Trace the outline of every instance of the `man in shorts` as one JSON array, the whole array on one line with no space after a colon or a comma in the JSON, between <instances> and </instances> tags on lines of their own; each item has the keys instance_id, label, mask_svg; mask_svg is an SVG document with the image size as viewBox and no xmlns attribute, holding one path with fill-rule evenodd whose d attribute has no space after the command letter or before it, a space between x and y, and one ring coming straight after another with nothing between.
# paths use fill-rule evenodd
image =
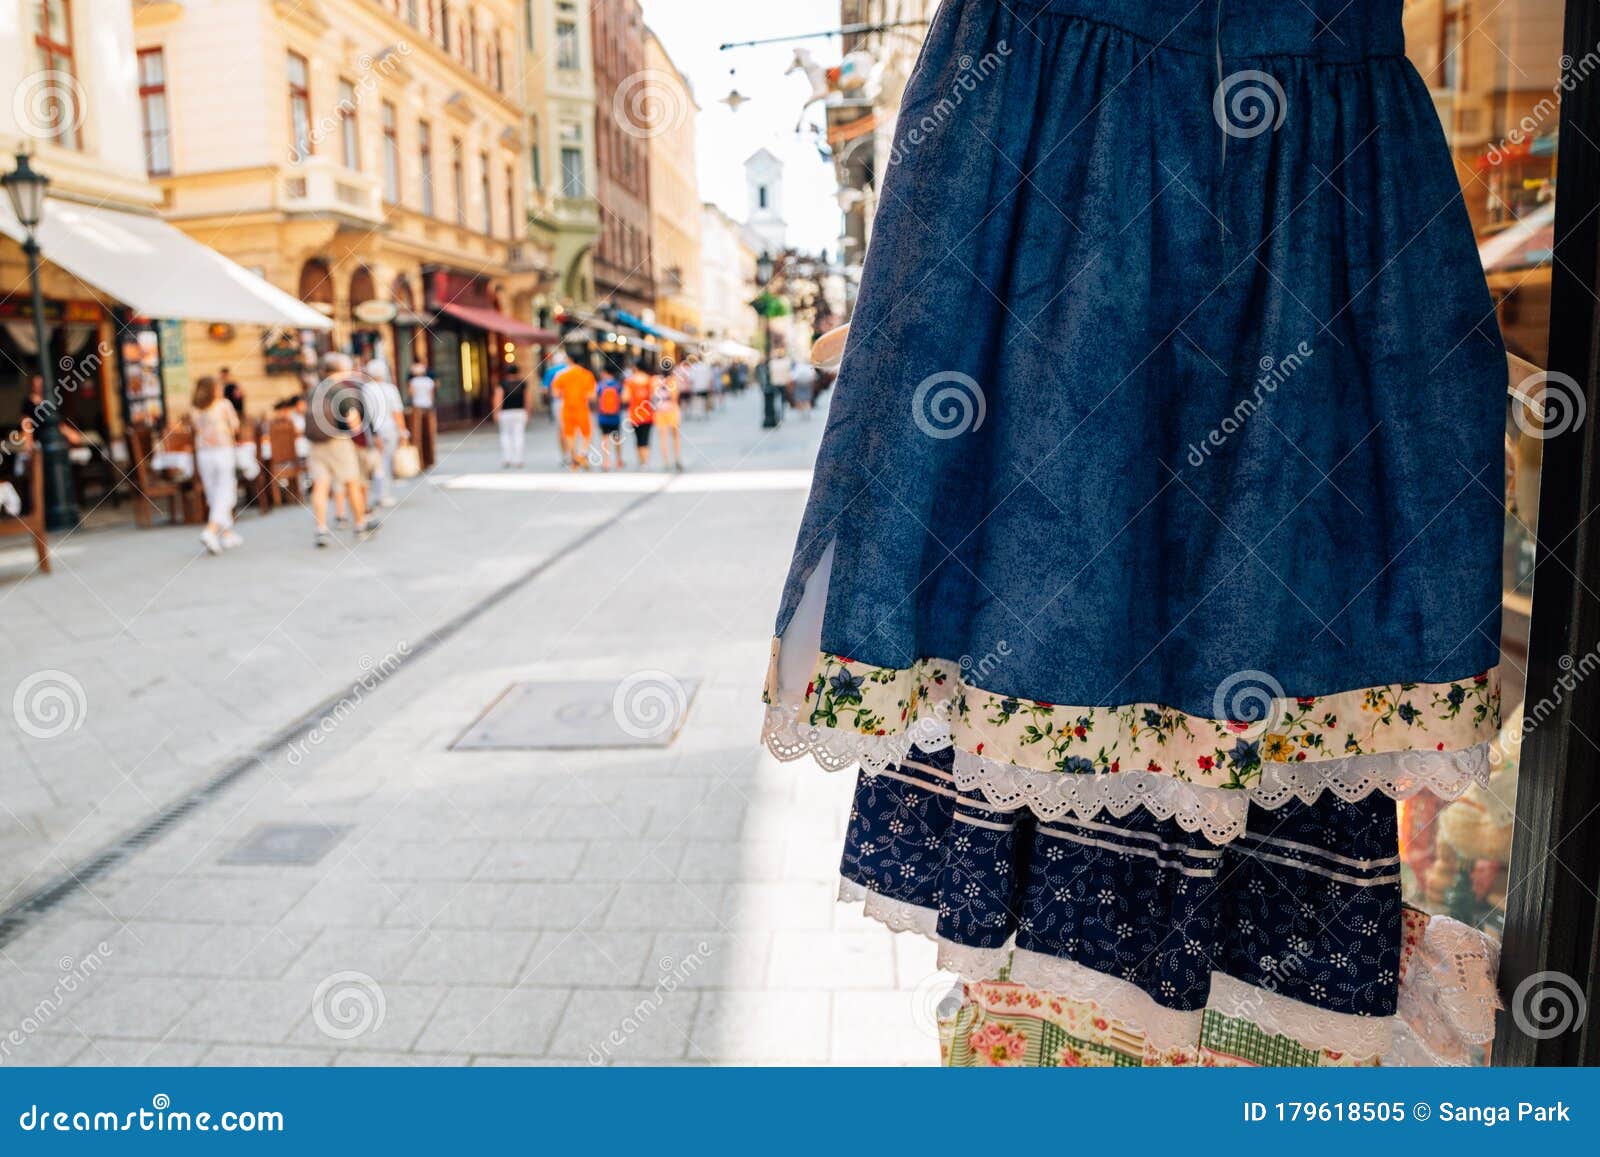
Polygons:
<instances>
[{"instance_id":1,"label":"man in shorts","mask_svg":"<svg viewBox=\"0 0 1600 1157\"><path fill-rule=\"evenodd\" d=\"M552 396L560 400L560 427L563 444L567 447L570 457L570 468L574 471L587 468L588 443L593 434L591 407L595 398L597 386L594 374L581 363L587 358L586 351L574 350L569 352L570 363L557 373L551 383Z\"/></svg>"},{"instance_id":2,"label":"man in shorts","mask_svg":"<svg viewBox=\"0 0 1600 1157\"><path fill-rule=\"evenodd\" d=\"M326 521L330 494L337 487L346 497L359 542L366 540L379 525L368 516L362 468L353 437L362 427L362 382L355 372L353 359L346 354L331 351L322 357L322 376L307 399L306 436L309 443L309 467L312 480L312 506L316 524L315 546L325 548L331 540Z\"/></svg>"}]
</instances>

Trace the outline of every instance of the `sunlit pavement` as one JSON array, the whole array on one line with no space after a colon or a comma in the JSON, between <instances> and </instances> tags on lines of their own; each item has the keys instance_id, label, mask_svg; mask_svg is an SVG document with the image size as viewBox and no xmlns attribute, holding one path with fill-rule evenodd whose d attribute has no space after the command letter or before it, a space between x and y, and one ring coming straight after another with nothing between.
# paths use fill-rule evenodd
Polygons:
<instances>
[{"instance_id":1,"label":"sunlit pavement","mask_svg":"<svg viewBox=\"0 0 1600 1157\"><path fill-rule=\"evenodd\" d=\"M753 394L684 427L690 468L685 474L560 475L548 426L530 429L530 471L503 474L489 433L453 441L432 477L410 485L379 536L357 548L311 549L309 516L291 510L243 519L244 549L204 558L188 528L87 532L59 544L57 574L23 579L20 553L0 554L0 604L10 634L0 677L0 889L15 917L0 948L0 1064L931 1063L937 1056L931 1010L947 988L924 941L892 935L832 901L851 780L759 753L760 696L775 598L793 541L823 415L763 434ZM684 728L666 748L548 751L451 749L513 682L613 680L643 672L698 682ZM322 858L311 864L229 862L264 825L296 825L268 854L326 838ZM10 703L23 684L51 691L64 717Z\"/></svg>"}]
</instances>

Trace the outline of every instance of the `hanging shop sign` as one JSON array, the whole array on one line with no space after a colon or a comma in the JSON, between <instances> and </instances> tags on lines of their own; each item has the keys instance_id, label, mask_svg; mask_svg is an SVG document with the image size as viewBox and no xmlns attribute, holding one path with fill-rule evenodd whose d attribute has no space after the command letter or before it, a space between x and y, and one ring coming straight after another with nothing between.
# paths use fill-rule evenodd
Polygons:
<instances>
[{"instance_id":1,"label":"hanging shop sign","mask_svg":"<svg viewBox=\"0 0 1600 1157\"><path fill-rule=\"evenodd\" d=\"M398 312L396 304L392 301L371 299L359 303L352 307L352 317L363 325L379 325L388 324L394 321Z\"/></svg>"}]
</instances>

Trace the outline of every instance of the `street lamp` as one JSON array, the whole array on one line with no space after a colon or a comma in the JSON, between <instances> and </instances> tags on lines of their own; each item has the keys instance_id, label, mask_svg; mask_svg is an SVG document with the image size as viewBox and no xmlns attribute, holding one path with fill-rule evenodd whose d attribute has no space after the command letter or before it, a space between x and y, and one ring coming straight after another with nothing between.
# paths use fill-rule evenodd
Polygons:
<instances>
[{"instance_id":1,"label":"street lamp","mask_svg":"<svg viewBox=\"0 0 1600 1157\"><path fill-rule=\"evenodd\" d=\"M770 252L762 251L756 262L757 279L761 288L752 304L761 318L762 350L761 384L763 399L763 429L772 429L780 426L781 418L776 387L773 382L771 366L772 354L771 310L772 296L768 287L776 272L776 263Z\"/></svg>"},{"instance_id":2,"label":"street lamp","mask_svg":"<svg viewBox=\"0 0 1600 1157\"><path fill-rule=\"evenodd\" d=\"M40 404L33 408L34 435L39 446L44 468L46 499L45 521L48 530L70 529L78 520L67 443L60 428L53 367L45 321L39 247L34 233L43 216L49 178L32 168L28 154L18 152L14 170L0 178L15 215L25 232L22 248L28 260L38 369L43 391Z\"/></svg>"}]
</instances>

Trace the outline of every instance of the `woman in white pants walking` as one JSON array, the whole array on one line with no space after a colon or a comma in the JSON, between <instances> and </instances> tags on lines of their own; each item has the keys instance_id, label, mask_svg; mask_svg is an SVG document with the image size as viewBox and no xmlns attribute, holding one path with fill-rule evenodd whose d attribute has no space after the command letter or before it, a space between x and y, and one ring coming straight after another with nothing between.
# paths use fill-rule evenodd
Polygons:
<instances>
[{"instance_id":1,"label":"woman in white pants walking","mask_svg":"<svg viewBox=\"0 0 1600 1157\"><path fill-rule=\"evenodd\" d=\"M235 442L239 423L238 413L228 399L222 396L213 377L205 376L198 380L193 397L190 420L194 433L197 468L208 505L208 522L200 540L211 555L241 545L242 540L233 529L233 515L237 497Z\"/></svg>"},{"instance_id":2,"label":"woman in white pants walking","mask_svg":"<svg viewBox=\"0 0 1600 1157\"><path fill-rule=\"evenodd\" d=\"M503 468L523 468L525 456L525 439L528 417L526 405L527 389L525 380L508 374L495 389L493 397L493 408L499 433Z\"/></svg>"}]
</instances>

